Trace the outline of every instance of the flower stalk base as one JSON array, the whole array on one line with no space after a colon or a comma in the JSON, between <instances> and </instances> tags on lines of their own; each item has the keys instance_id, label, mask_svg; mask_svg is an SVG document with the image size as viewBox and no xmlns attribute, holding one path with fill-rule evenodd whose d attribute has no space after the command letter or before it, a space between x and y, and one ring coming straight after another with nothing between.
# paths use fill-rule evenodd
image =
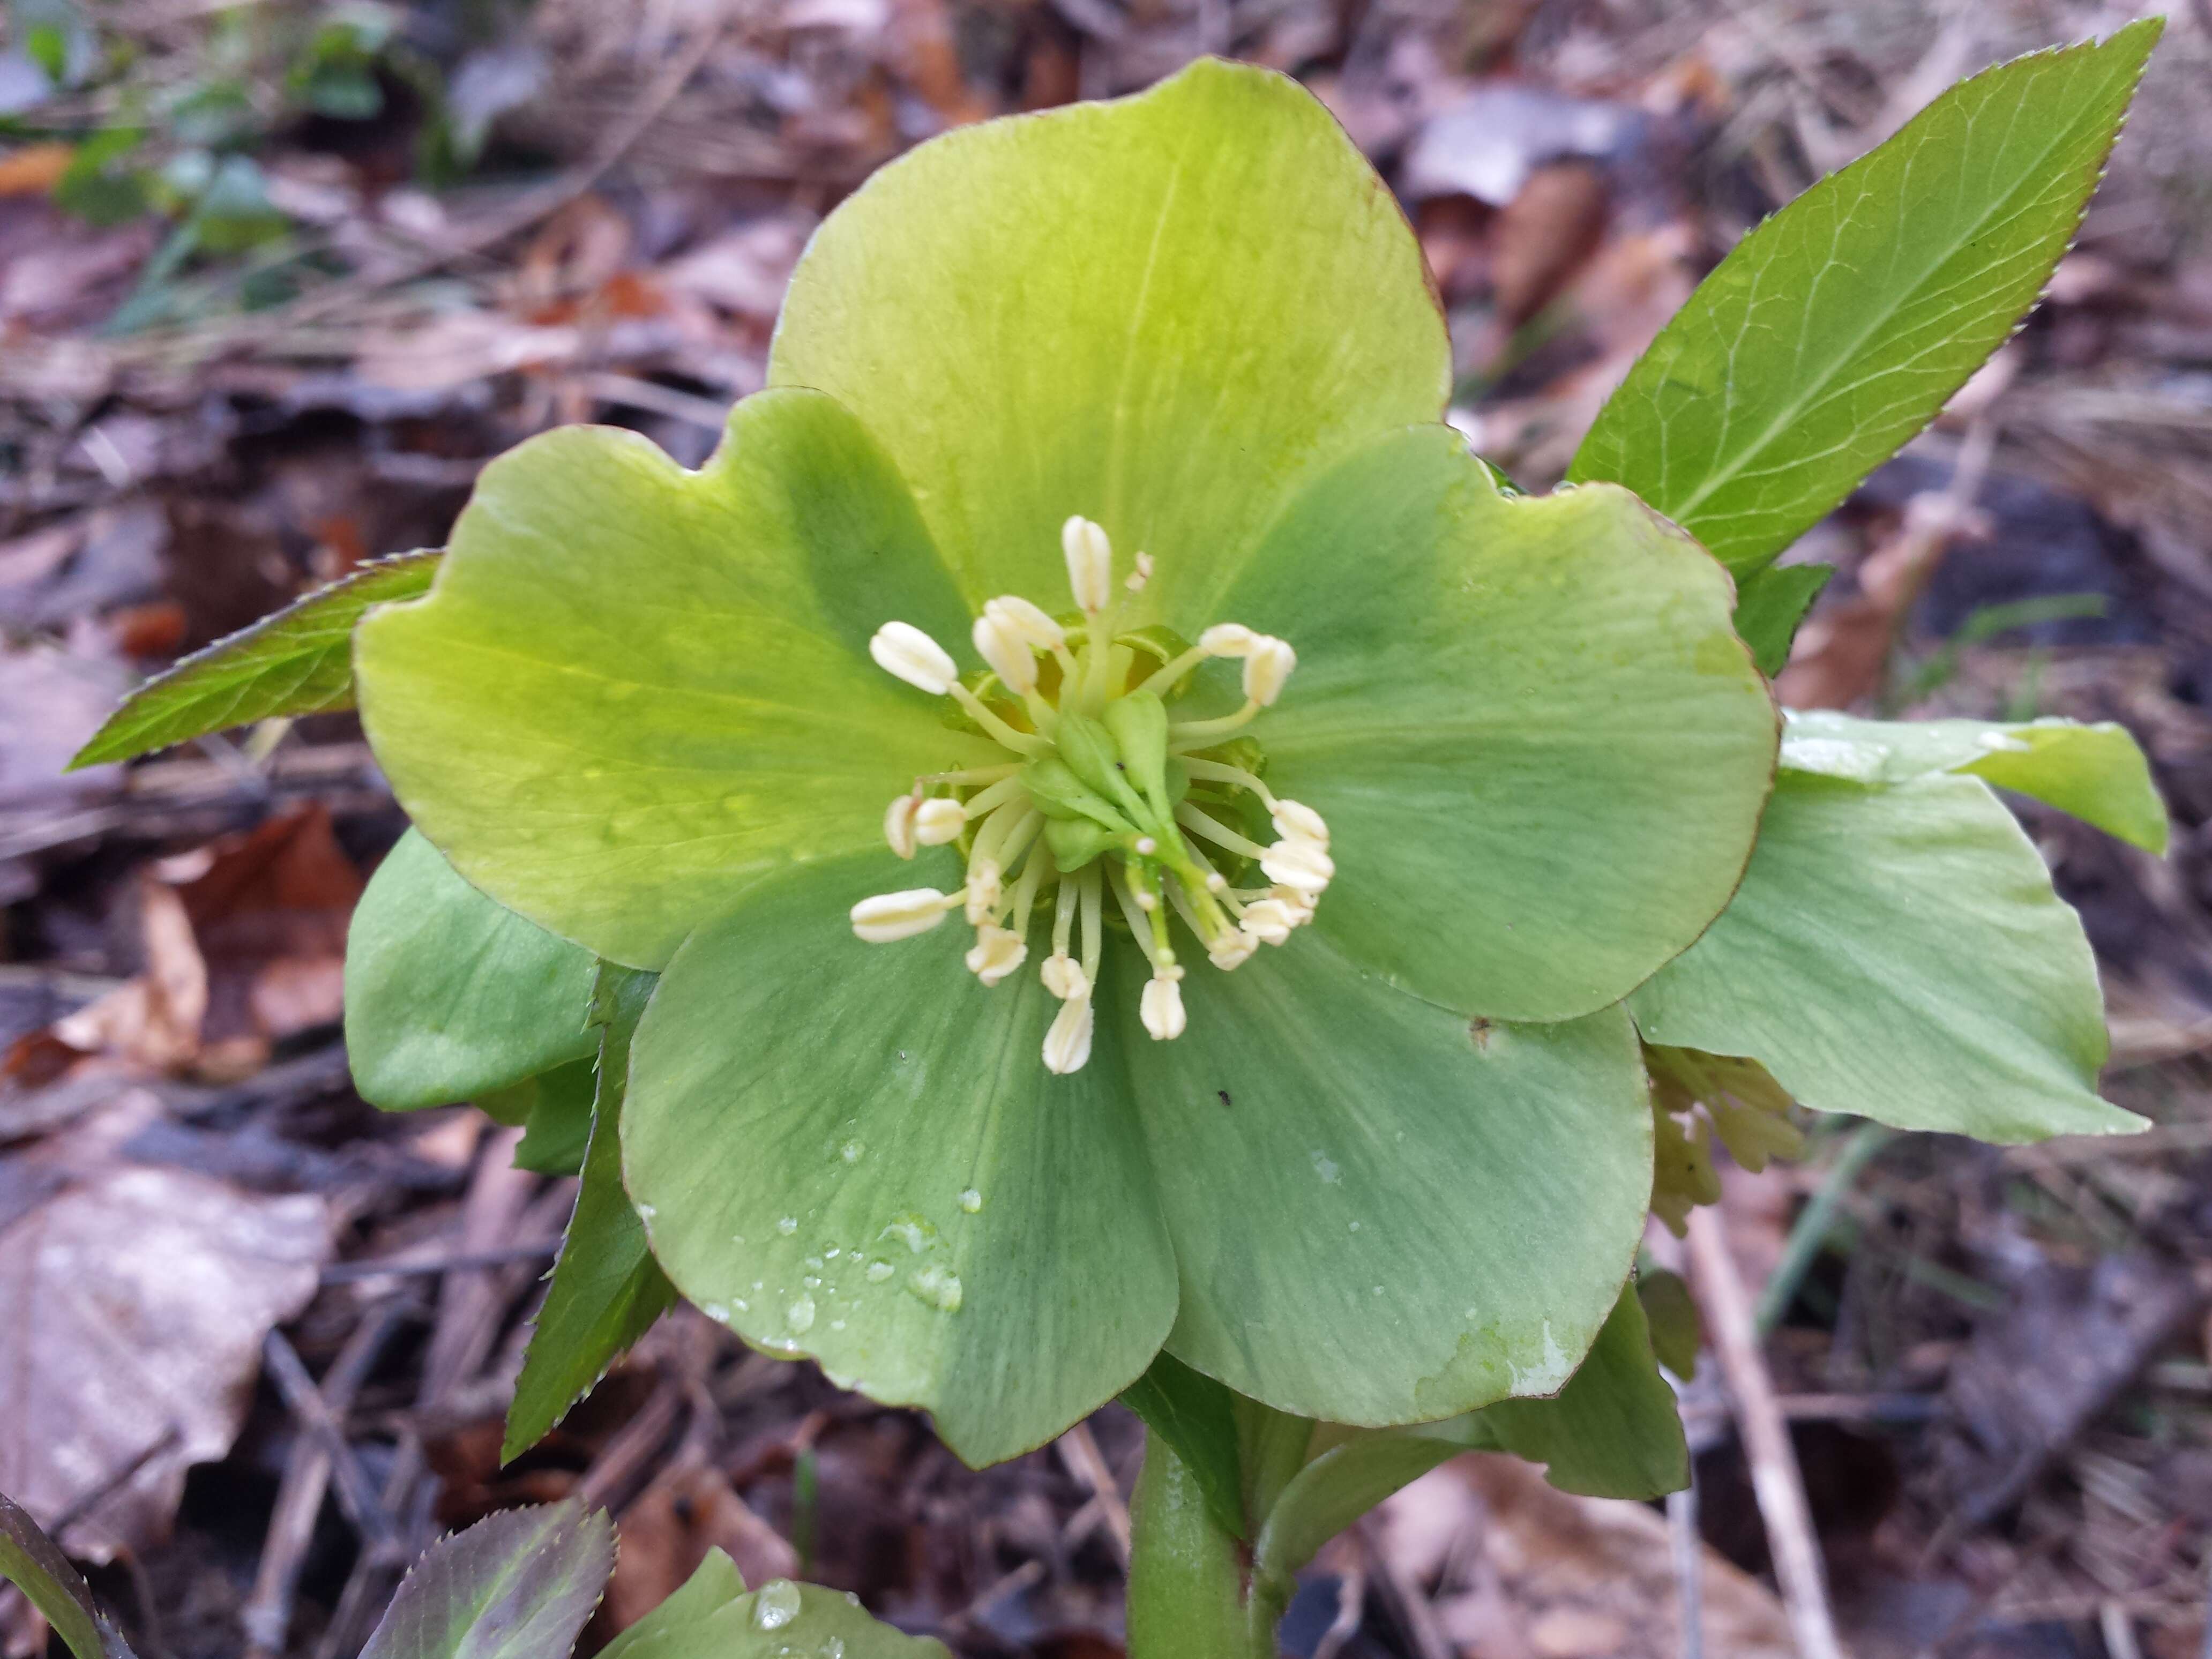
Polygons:
<instances>
[{"instance_id":1,"label":"flower stalk base","mask_svg":"<svg viewBox=\"0 0 2212 1659\"><path fill-rule=\"evenodd\" d=\"M1158 1435L1148 1432L1146 1456L1132 1507L1132 1553L1127 1606L1129 1659L1277 1659L1276 1628L1286 1607L1292 1586L1255 1582L1244 1543L1223 1530L1209 1512L1195 1477Z\"/></svg>"}]
</instances>

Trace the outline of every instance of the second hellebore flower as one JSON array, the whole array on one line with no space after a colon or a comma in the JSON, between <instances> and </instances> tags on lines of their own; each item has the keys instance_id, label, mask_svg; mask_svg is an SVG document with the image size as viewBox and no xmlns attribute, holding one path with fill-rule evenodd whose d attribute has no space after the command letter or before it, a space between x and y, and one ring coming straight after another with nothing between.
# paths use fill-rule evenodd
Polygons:
<instances>
[{"instance_id":1,"label":"second hellebore flower","mask_svg":"<svg viewBox=\"0 0 2212 1659\"><path fill-rule=\"evenodd\" d=\"M1613 487L1516 497L1438 420L1449 378L1447 339L1413 238L1386 190L1318 103L1273 74L1204 62L1144 96L957 131L885 168L824 224L793 280L763 392L739 404L714 458L690 473L635 434L580 428L542 436L487 468L429 597L373 615L357 642L364 720L402 800L429 840L484 893L605 958L663 975L636 1035L621 1130L628 1186L665 1271L691 1300L770 1352L813 1354L841 1382L930 1408L953 1447L976 1462L1036 1445L1135 1379L1162 1346L1246 1395L1301 1414L1370 1425L1435 1417L1559 1386L1606 1318L1631 1264L1651 1185L1651 1119L1624 996L1700 934L1742 874L1775 757L1775 713L1729 623L1730 582L1700 549Z\"/></svg>"}]
</instances>

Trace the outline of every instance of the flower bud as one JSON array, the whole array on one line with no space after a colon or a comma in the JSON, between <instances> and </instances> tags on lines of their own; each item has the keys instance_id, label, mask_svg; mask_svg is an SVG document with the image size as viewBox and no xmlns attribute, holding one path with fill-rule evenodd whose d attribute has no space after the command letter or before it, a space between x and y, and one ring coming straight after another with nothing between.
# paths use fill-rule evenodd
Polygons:
<instances>
[{"instance_id":1,"label":"flower bud","mask_svg":"<svg viewBox=\"0 0 2212 1659\"><path fill-rule=\"evenodd\" d=\"M884 623L870 640L870 655L878 665L898 678L933 695L945 695L957 677L957 665L948 653L922 630L902 621Z\"/></svg>"},{"instance_id":2,"label":"flower bud","mask_svg":"<svg viewBox=\"0 0 2212 1659\"><path fill-rule=\"evenodd\" d=\"M1243 683L1246 697L1264 708L1274 704L1296 664L1296 653L1288 642L1274 636L1259 635L1244 656Z\"/></svg>"},{"instance_id":3,"label":"flower bud","mask_svg":"<svg viewBox=\"0 0 2212 1659\"><path fill-rule=\"evenodd\" d=\"M958 802L946 798L933 798L919 803L914 816L914 838L923 845L933 846L946 844L958 838L966 822L965 811Z\"/></svg>"},{"instance_id":4,"label":"flower bud","mask_svg":"<svg viewBox=\"0 0 2212 1659\"><path fill-rule=\"evenodd\" d=\"M1181 1036L1188 1025L1177 979L1157 976L1147 981L1140 998L1140 1017L1146 1030L1155 1041L1170 1041Z\"/></svg>"},{"instance_id":5,"label":"flower bud","mask_svg":"<svg viewBox=\"0 0 2212 1659\"><path fill-rule=\"evenodd\" d=\"M916 838L915 815L919 803L912 794L902 794L892 800L886 810L884 823L884 833L890 848L902 860L910 860L915 855Z\"/></svg>"},{"instance_id":6,"label":"flower bud","mask_svg":"<svg viewBox=\"0 0 2212 1659\"><path fill-rule=\"evenodd\" d=\"M1018 596L1004 595L987 602L983 613L1030 646L1048 651L1065 644L1065 632L1060 624L1034 603Z\"/></svg>"},{"instance_id":7,"label":"flower bud","mask_svg":"<svg viewBox=\"0 0 2212 1659\"><path fill-rule=\"evenodd\" d=\"M940 924L954 901L938 890L923 887L867 897L851 908L850 917L855 935L871 944L892 943L927 932Z\"/></svg>"},{"instance_id":8,"label":"flower bud","mask_svg":"<svg viewBox=\"0 0 2212 1659\"><path fill-rule=\"evenodd\" d=\"M1092 1004L1087 994L1066 1000L1049 1027L1042 1044L1042 1058L1048 1069L1056 1074L1065 1075L1080 1069L1090 1057L1094 1026Z\"/></svg>"},{"instance_id":9,"label":"flower bud","mask_svg":"<svg viewBox=\"0 0 2212 1659\"><path fill-rule=\"evenodd\" d=\"M1062 540L1071 588L1079 609L1093 616L1105 609L1111 599L1112 560L1110 542L1104 530L1096 523L1077 515L1070 517L1063 526Z\"/></svg>"},{"instance_id":10,"label":"flower bud","mask_svg":"<svg viewBox=\"0 0 2212 1659\"><path fill-rule=\"evenodd\" d=\"M975 649L1008 689L1019 696L1035 689L1038 679L1037 665L1030 646L1017 633L988 611L974 622L971 636Z\"/></svg>"}]
</instances>

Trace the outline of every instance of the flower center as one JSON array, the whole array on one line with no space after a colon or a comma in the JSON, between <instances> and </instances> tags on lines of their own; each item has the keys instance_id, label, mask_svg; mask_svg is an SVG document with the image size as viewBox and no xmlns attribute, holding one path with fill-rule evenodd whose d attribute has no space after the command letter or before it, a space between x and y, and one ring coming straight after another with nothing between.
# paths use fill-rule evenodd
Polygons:
<instances>
[{"instance_id":1,"label":"flower center","mask_svg":"<svg viewBox=\"0 0 2212 1659\"><path fill-rule=\"evenodd\" d=\"M873 660L907 684L952 700L1009 757L1004 763L921 776L886 810L884 832L892 850L910 860L919 846L958 843L965 848L966 881L955 892L919 888L865 899L850 912L855 933L870 943L889 943L930 930L957 908L977 934L965 964L986 987L995 986L1026 961L1032 927L1050 931L1042 981L1063 1005L1043 1040L1043 1063L1055 1073L1073 1073L1088 1060L1094 1024L1092 996L1109 925L1108 902L1152 970L1139 1002L1142 1022L1154 1040L1172 1040L1185 1030L1177 940L1186 932L1217 969L1234 970L1262 944L1282 945L1311 915L1334 873L1326 823L1310 807L1275 796L1262 780L1265 756L1245 728L1279 696L1297 659L1288 642L1231 623L1210 627L1187 649L1155 629L1117 634L1121 605L1149 580L1153 562L1140 552L1127 580L1117 583L1107 532L1079 515L1066 521L1061 538L1078 613L1060 620L1018 596L992 599L973 625L973 642L990 671L969 686L948 653L917 627L886 622L870 641ZM1242 659L1244 703L1231 714L1179 720L1171 707L1200 664L1214 657Z\"/></svg>"}]
</instances>

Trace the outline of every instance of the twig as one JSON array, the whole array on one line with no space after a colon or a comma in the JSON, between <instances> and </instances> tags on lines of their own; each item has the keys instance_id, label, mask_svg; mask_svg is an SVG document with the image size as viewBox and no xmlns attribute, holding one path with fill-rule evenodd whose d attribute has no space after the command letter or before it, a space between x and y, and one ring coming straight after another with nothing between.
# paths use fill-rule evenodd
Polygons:
<instances>
[{"instance_id":1,"label":"twig","mask_svg":"<svg viewBox=\"0 0 2212 1659\"><path fill-rule=\"evenodd\" d=\"M515 1262L544 1260L558 1253L559 1238L528 1241L495 1249L416 1258L394 1257L335 1264L322 1270L319 1278L324 1285L392 1277L436 1276L467 1270L509 1265Z\"/></svg>"},{"instance_id":2,"label":"twig","mask_svg":"<svg viewBox=\"0 0 2212 1659\"><path fill-rule=\"evenodd\" d=\"M372 1556L392 1542L395 1530L337 1422L400 1321L401 1304L374 1310L351 1334L319 1391L292 1346L275 1329L264 1342L265 1369L304 1429L286 1464L251 1595L239 1613L250 1656L279 1654L286 1646L299 1574L334 1470L337 1473L343 1506Z\"/></svg>"},{"instance_id":3,"label":"twig","mask_svg":"<svg viewBox=\"0 0 2212 1659\"><path fill-rule=\"evenodd\" d=\"M1382 1591L1417 1659L1455 1659L1455 1648L1438 1627L1426 1595L1389 1553L1376 1547L1367 1522L1362 1522L1352 1534L1370 1571L1371 1579Z\"/></svg>"},{"instance_id":4,"label":"twig","mask_svg":"<svg viewBox=\"0 0 2212 1659\"><path fill-rule=\"evenodd\" d=\"M2142 1659L2130 1610L2124 1601L2108 1599L2102 1602L2099 1610L2100 1630L2107 1659Z\"/></svg>"},{"instance_id":5,"label":"twig","mask_svg":"<svg viewBox=\"0 0 2212 1659\"><path fill-rule=\"evenodd\" d=\"M1131 1527L1128 1510L1087 1422L1073 1426L1055 1442L1055 1449L1065 1468L1092 1493L1098 1512L1109 1532L1117 1558L1125 1571L1130 1563Z\"/></svg>"},{"instance_id":6,"label":"twig","mask_svg":"<svg viewBox=\"0 0 2212 1659\"><path fill-rule=\"evenodd\" d=\"M1677 1585L1682 1659L1704 1659L1705 1648L1702 1625L1702 1543L1698 1523L1698 1502L1693 1468L1690 1485L1667 1496L1666 1510Z\"/></svg>"},{"instance_id":7,"label":"twig","mask_svg":"<svg viewBox=\"0 0 2212 1659\"><path fill-rule=\"evenodd\" d=\"M1745 1449L1778 1581L1801 1659L1844 1659L1827 1601L1823 1566L1795 1452L1763 1358L1747 1296L1729 1249L1723 1221L1716 1209L1699 1207L1689 1217L1686 1242L1695 1287Z\"/></svg>"},{"instance_id":8,"label":"twig","mask_svg":"<svg viewBox=\"0 0 2212 1659\"><path fill-rule=\"evenodd\" d=\"M1337 1610L1334 1618L1313 1650L1312 1659L1335 1659L1350 1638L1358 1634L1362 1626L1366 1588L1366 1574L1361 1567L1354 1564L1340 1577Z\"/></svg>"}]
</instances>

